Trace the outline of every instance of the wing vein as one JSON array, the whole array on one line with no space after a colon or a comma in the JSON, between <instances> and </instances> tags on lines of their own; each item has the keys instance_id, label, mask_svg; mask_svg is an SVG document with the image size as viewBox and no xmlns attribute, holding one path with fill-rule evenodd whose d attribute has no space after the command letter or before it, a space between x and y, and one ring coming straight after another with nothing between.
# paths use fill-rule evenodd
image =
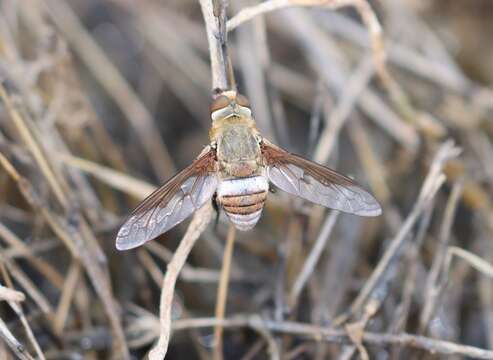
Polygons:
<instances>
[{"instance_id":1,"label":"wing vein","mask_svg":"<svg viewBox=\"0 0 493 360\"><path fill-rule=\"evenodd\" d=\"M378 216L381 212L380 206L374 197L349 178L333 170L305 159L297 155L292 154L265 141L262 148L269 179L273 184L287 192L326 207L362 216Z\"/></svg>"},{"instance_id":2,"label":"wing vein","mask_svg":"<svg viewBox=\"0 0 493 360\"><path fill-rule=\"evenodd\" d=\"M218 184L218 180L215 170L215 153L211 149L196 160L189 166L176 175L146 198L132 213L128 220L123 224L117 236L116 245L119 250L134 248L160 235L182 221L203 205L207 201L212 198Z\"/></svg>"}]
</instances>

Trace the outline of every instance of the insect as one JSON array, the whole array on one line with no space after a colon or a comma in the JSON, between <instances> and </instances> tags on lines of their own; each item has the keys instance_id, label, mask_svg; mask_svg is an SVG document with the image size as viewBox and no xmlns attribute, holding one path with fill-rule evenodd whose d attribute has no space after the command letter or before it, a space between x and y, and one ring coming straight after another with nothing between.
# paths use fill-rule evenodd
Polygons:
<instances>
[{"instance_id":1,"label":"insect","mask_svg":"<svg viewBox=\"0 0 493 360\"><path fill-rule=\"evenodd\" d=\"M216 201L238 230L248 230L255 226L261 215L269 188L269 182L289 193L323 206L344 212L362 216L377 216L381 214L381 208L375 198L349 178L333 170L290 153L264 139L256 128L248 100L243 96L233 91L224 92L214 100L210 108L212 123L210 134L211 143L201 153L195 161L146 198L134 211L118 232L115 246L120 250L131 249L151 240L180 223L216 195Z\"/></svg>"}]
</instances>

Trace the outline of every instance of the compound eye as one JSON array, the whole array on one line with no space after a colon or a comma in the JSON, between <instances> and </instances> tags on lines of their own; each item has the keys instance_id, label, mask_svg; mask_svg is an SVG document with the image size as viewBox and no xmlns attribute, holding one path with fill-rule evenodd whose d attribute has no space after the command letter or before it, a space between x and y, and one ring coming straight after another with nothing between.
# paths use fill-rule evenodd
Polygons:
<instances>
[{"instance_id":1,"label":"compound eye","mask_svg":"<svg viewBox=\"0 0 493 360\"><path fill-rule=\"evenodd\" d=\"M230 102L230 100L227 96L223 95L221 95L214 100L210 106L210 114L211 114L228 106Z\"/></svg>"},{"instance_id":2,"label":"compound eye","mask_svg":"<svg viewBox=\"0 0 493 360\"><path fill-rule=\"evenodd\" d=\"M244 107L250 107L250 105L249 101L244 95L238 94L237 93L236 100L237 104Z\"/></svg>"}]
</instances>

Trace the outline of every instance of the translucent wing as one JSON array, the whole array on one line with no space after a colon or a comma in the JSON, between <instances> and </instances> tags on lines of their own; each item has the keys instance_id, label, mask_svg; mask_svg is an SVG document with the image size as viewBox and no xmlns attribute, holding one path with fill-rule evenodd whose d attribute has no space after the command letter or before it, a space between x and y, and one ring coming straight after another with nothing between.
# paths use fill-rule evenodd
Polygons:
<instances>
[{"instance_id":1,"label":"translucent wing","mask_svg":"<svg viewBox=\"0 0 493 360\"><path fill-rule=\"evenodd\" d=\"M290 153L269 143L264 143L262 147L263 154L267 167L268 178L274 185L287 192L323 206L337 210L362 216L377 216L381 214L381 207L373 196L363 189L351 179L328 168L305 159L299 156Z\"/></svg>"},{"instance_id":2,"label":"translucent wing","mask_svg":"<svg viewBox=\"0 0 493 360\"><path fill-rule=\"evenodd\" d=\"M116 239L116 247L120 250L127 250L141 245L167 231L185 219L211 199L218 185L218 178L214 171L215 155L213 151L209 150L190 165L175 176L145 199L133 212L127 221L121 226Z\"/></svg>"}]
</instances>

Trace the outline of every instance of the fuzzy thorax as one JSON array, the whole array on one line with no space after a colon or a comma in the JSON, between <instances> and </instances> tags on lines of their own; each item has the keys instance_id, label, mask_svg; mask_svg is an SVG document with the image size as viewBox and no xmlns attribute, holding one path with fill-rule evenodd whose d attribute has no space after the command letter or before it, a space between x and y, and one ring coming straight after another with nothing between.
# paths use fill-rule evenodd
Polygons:
<instances>
[{"instance_id":1,"label":"fuzzy thorax","mask_svg":"<svg viewBox=\"0 0 493 360\"><path fill-rule=\"evenodd\" d=\"M247 177L258 173L261 156L258 133L254 125L253 120L235 116L225 119L218 120L214 125L211 132L211 136L216 145L216 152L220 170L223 178L236 177Z\"/></svg>"}]
</instances>

